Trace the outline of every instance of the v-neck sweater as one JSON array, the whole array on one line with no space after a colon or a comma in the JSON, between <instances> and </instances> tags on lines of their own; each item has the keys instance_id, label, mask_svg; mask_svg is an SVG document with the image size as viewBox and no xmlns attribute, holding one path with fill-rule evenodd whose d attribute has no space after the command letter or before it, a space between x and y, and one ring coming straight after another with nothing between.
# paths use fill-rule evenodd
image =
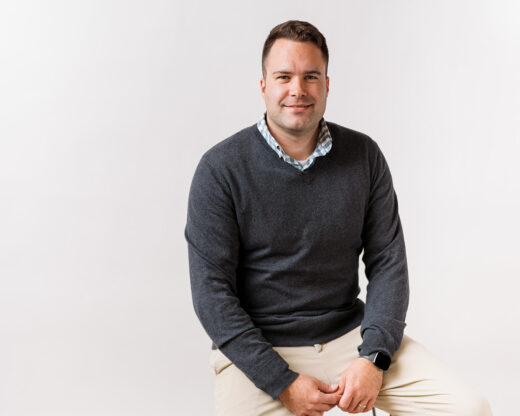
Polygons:
<instances>
[{"instance_id":1,"label":"v-neck sweater","mask_svg":"<svg viewBox=\"0 0 520 416\"><path fill-rule=\"evenodd\" d=\"M298 377L272 346L301 346L325 343L348 332L361 324L362 344L357 348L362 356L381 350L391 357L399 347L403 336L409 293L406 253L397 199L388 165L377 143L364 134L327 121L334 144L329 153L316 159L308 169L302 171L280 159L268 145L254 124L213 146L200 158L190 188L185 236L188 246L192 298L195 312L212 341L212 349L219 348L256 386L275 398ZM361 252L368 281L366 304L358 298L360 292L358 273Z\"/></svg>"}]
</instances>

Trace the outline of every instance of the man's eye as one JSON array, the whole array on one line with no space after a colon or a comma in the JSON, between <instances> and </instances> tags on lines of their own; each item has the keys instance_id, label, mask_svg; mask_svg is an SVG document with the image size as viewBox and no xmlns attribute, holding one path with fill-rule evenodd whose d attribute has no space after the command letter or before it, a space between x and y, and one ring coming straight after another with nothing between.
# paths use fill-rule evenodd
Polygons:
<instances>
[{"instance_id":1,"label":"man's eye","mask_svg":"<svg viewBox=\"0 0 520 416\"><path fill-rule=\"evenodd\" d=\"M277 79L281 79L284 80L289 78L289 77L285 75L280 75L282 76L278 76Z\"/></svg>"},{"instance_id":2,"label":"man's eye","mask_svg":"<svg viewBox=\"0 0 520 416\"><path fill-rule=\"evenodd\" d=\"M317 77L312 75L307 75L307 79L317 79Z\"/></svg>"}]
</instances>

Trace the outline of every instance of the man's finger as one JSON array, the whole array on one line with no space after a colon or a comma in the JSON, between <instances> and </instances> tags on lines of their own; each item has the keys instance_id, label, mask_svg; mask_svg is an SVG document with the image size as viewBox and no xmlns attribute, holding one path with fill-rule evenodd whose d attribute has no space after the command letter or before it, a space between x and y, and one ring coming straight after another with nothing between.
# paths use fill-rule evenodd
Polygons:
<instances>
[{"instance_id":1,"label":"man's finger","mask_svg":"<svg viewBox=\"0 0 520 416\"><path fill-rule=\"evenodd\" d=\"M359 396L353 396L352 400L349 407L348 406L347 411L351 413L363 411L367 408L365 407L361 407L367 405L368 399L363 398Z\"/></svg>"},{"instance_id":2,"label":"man's finger","mask_svg":"<svg viewBox=\"0 0 520 416\"><path fill-rule=\"evenodd\" d=\"M338 403L339 399L339 398L335 393L331 394L321 393L320 391L319 398L319 402L322 403L329 405L335 405Z\"/></svg>"},{"instance_id":3,"label":"man's finger","mask_svg":"<svg viewBox=\"0 0 520 416\"><path fill-rule=\"evenodd\" d=\"M327 393L331 393L335 392L338 388L338 386L337 384L333 384L331 385L318 380L318 387L320 391Z\"/></svg>"},{"instance_id":4,"label":"man's finger","mask_svg":"<svg viewBox=\"0 0 520 416\"><path fill-rule=\"evenodd\" d=\"M376 395L376 397L370 400L369 401L367 404L367 409L366 407L365 411L371 411L374 405L375 401L377 397Z\"/></svg>"},{"instance_id":5,"label":"man's finger","mask_svg":"<svg viewBox=\"0 0 520 416\"><path fill-rule=\"evenodd\" d=\"M341 409L343 410L347 410L351 404L352 400L352 391L348 390L345 390L338 404Z\"/></svg>"},{"instance_id":6,"label":"man's finger","mask_svg":"<svg viewBox=\"0 0 520 416\"><path fill-rule=\"evenodd\" d=\"M340 379L338 391L336 391L342 395L344 393L345 385L345 377L341 377Z\"/></svg>"}]
</instances>

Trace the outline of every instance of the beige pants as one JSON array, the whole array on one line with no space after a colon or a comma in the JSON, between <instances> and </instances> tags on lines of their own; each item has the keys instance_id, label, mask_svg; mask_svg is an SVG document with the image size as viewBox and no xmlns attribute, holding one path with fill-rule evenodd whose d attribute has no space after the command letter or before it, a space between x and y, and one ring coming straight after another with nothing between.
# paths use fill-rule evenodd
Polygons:
<instances>
[{"instance_id":1,"label":"beige pants","mask_svg":"<svg viewBox=\"0 0 520 416\"><path fill-rule=\"evenodd\" d=\"M384 374L382 388L374 406L394 416L406 415L429 416L451 415L456 416L491 416L491 410L486 399L420 344L404 334L401 346L394 356L390 367ZM267 394L258 388L218 350L213 350L210 356L210 367L215 376L215 405L218 416L289 416L294 415L278 400L274 400ZM346 334L327 343L301 347L273 347L288 362L291 369L296 372L313 376L329 384L339 383L340 375L358 355L357 346L361 343L360 326Z\"/></svg>"}]
</instances>

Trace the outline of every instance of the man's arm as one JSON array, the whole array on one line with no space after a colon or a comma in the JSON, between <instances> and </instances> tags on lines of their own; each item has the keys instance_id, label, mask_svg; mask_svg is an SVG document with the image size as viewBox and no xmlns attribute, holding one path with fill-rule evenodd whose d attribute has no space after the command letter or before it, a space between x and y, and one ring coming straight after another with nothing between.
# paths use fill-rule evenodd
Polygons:
<instances>
[{"instance_id":1,"label":"man's arm","mask_svg":"<svg viewBox=\"0 0 520 416\"><path fill-rule=\"evenodd\" d=\"M368 284L364 319L361 325L362 344L358 348L360 355L367 356L374 352L381 351L391 358L402 342L409 297L409 289L406 254L403 233L398 212L398 204L389 168L383 155L376 143L372 141L373 146L371 158L371 185L370 194L366 209L362 235L364 252L363 257ZM345 370L341 377L339 392L342 396L338 406L343 410L353 413L363 412L371 410L382 384L383 372L372 363L364 358L358 358Z\"/></svg>"},{"instance_id":2,"label":"man's arm","mask_svg":"<svg viewBox=\"0 0 520 416\"><path fill-rule=\"evenodd\" d=\"M362 343L358 348L360 355L368 355L377 351L381 351L392 357L401 344L405 326L405 320L409 298L409 289L407 263L403 232L399 216L397 196L394 190L390 171L387 162L376 143L376 152L372 172L370 197L367 206L362 236L364 252L363 257L366 275L368 280L365 315L361 325Z\"/></svg>"},{"instance_id":3,"label":"man's arm","mask_svg":"<svg viewBox=\"0 0 520 416\"><path fill-rule=\"evenodd\" d=\"M237 293L236 270L239 259L240 236L231 192L223 177L203 157L196 169L189 193L187 224L185 230L185 236L188 246L192 298L195 311L204 328L214 343L232 362L252 380L254 384L275 399L297 378L298 374L290 370L287 363L282 358L263 337L259 328L255 326L250 317L241 306Z\"/></svg>"}]
</instances>

